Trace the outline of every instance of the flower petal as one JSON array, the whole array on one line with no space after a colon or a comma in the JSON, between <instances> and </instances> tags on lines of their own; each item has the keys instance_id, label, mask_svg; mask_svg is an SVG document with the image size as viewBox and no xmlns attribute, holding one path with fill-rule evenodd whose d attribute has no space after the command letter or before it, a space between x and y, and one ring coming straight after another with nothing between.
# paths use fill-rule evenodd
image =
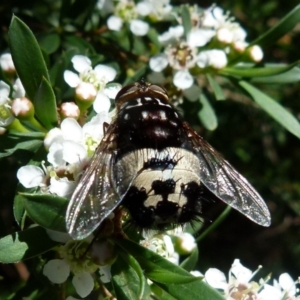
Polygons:
<instances>
[{"instance_id":1,"label":"flower petal","mask_svg":"<svg viewBox=\"0 0 300 300\"><path fill-rule=\"evenodd\" d=\"M7 102L10 91L10 86L3 81L0 81L0 105L4 105Z\"/></svg>"},{"instance_id":2,"label":"flower petal","mask_svg":"<svg viewBox=\"0 0 300 300\"><path fill-rule=\"evenodd\" d=\"M155 72L160 72L164 69L165 69L168 64L167 54L160 54L150 58L149 65L152 71L153 70Z\"/></svg>"},{"instance_id":3,"label":"flower petal","mask_svg":"<svg viewBox=\"0 0 300 300\"><path fill-rule=\"evenodd\" d=\"M70 273L70 269L69 265L64 261L66 260L58 259L54 259L49 261L45 264L45 265L43 269L43 274L52 282L58 284L60 284L66 281Z\"/></svg>"},{"instance_id":4,"label":"flower petal","mask_svg":"<svg viewBox=\"0 0 300 300\"><path fill-rule=\"evenodd\" d=\"M31 165L27 165L20 168L17 173L17 177L21 184L26 188L30 188L39 186L44 180L45 176L45 175L42 169L36 166Z\"/></svg>"},{"instance_id":5,"label":"flower petal","mask_svg":"<svg viewBox=\"0 0 300 300\"><path fill-rule=\"evenodd\" d=\"M62 121L61 126L62 133L65 140L70 140L78 142L81 142L83 137L82 129L81 127L75 119L71 118L67 118Z\"/></svg>"},{"instance_id":6,"label":"flower petal","mask_svg":"<svg viewBox=\"0 0 300 300\"><path fill-rule=\"evenodd\" d=\"M251 270L245 267L241 264L239 259L235 259L230 270L233 273L237 280L244 283L248 283L252 277L253 276Z\"/></svg>"},{"instance_id":7,"label":"flower petal","mask_svg":"<svg viewBox=\"0 0 300 300\"><path fill-rule=\"evenodd\" d=\"M131 32L137 36L143 36L147 34L149 30L149 24L141 20L132 20L130 23L130 28Z\"/></svg>"},{"instance_id":8,"label":"flower petal","mask_svg":"<svg viewBox=\"0 0 300 300\"><path fill-rule=\"evenodd\" d=\"M100 278L103 283L107 283L110 282L111 278L111 265L106 265L108 266L101 266L99 267L99 271L101 278Z\"/></svg>"},{"instance_id":9,"label":"flower petal","mask_svg":"<svg viewBox=\"0 0 300 300\"><path fill-rule=\"evenodd\" d=\"M85 161L87 157L87 153L86 148L82 145L76 142L72 141L64 141L63 144L63 149L62 153L63 153L63 160L70 164L76 164L85 162Z\"/></svg>"},{"instance_id":10,"label":"flower petal","mask_svg":"<svg viewBox=\"0 0 300 300\"><path fill-rule=\"evenodd\" d=\"M223 272L215 268L209 268L205 274L205 279L208 284L213 287L219 289L226 290L227 286L226 278Z\"/></svg>"},{"instance_id":11,"label":"flower petal","mask_svg":"<svg viewBox=\"0 0 300 300\"><path fill-rule=\"evenodd\" d=\"M107 25L109 29L115 31L119 31L122 27L123 23L122 19L114 15L110 16L107 20Z\"/></svg>"},{"instance_id":12,"label":"flower petal","mask_svg":"<svg viewBox=\"0 0 300 300\"><path fill-rule=\"evenodd\" d=\"M66 177L57 179L53 177L50 179L50 183L49 190L50 192L55 194L61 197L71 198L76 186L75 182L71 181L69 181Z\"/></svg>"},{"instance_id":13,"label":"flower petal","mask_svg":"<svg viewBox=\"0 0 300 300\"><path fill-rule=\"evenodd\" d=\"M173 82L175 86L183 90L188 88L191 87L194 81L193 77L191 75L188 71L189 70L179 70L181 71L177 71L173 79Z\"/></svg>"},{"instance_id":14,"label":"flower petal","mask_svg":"<svg viewBox=\"0 0 300 300\"><path fill-rule=\"evenodd\" d=\"M104 93L100 92L97 95L95 100L93 104L93 107L96 112L99 113L103 111L107 111L108 112L110 108L111 104L110 100Z\"/></svg>"},{"instance_id":15,"label":"flower petal","mask_svg":"<svg viewBox=\"0 0 300 300\"><path fill-rule=\"evenodd\" d=\"M74 286L76 291L79 295L81 297L85 297L89 295L92 291L94 287L94 281L91 275L92 274L90 274L86 272L84 272L76 274L72 280L72 282Z\"/></svg>"},{"instance_id":16,"label":"flower petal","mask_svg":"<svg viewBox=\"0 0 300 300\"><path fill-rule=\"evenodd\" d=\"M104 65L100 64L94 68L94 69L96 73L99 78L100 79L105 78L107 83L108 82L111 81L115 79L117 73L115 69L109 66Z\"/></svg>"},{"instance_id":17,"label":"flower petal","mask_svg":"<svg viewBox=\"0 0 300 300\"><path fill-rule=\"evenodd\" d=\"M73 64L74 69L80 73L81 73L91 68L91 62L89 58L85 56L81 55L75 55L71 60Z\"/></svg>"},{"instance_id":18,"label":"flower petal","mask_svg":"<svg viewBox=\"0 0 300 300\"><path fill-rule=\"evenodd\" d=\"M290 296L294 296L296 292L296 288L295 283L291 276L287 273L284 273L279 276L279 283L282 289L287 292Z\"/></svg>"},{"instance_id":19,"label":"flower petal","mask_svg":"<svg viewBox=\"0 0 300 300\"><path fill-rule=\"evenodd\" d=\"M62 144L58 142L53 142L55 143L52 143L49 149L49 154L48 152L47 158L48 162L50 162L54 167L63 166L65 165L65 161L63 159L63 146Z\"/></svg>"},{"instance_id":20,"label":"flower petal","mask_svg":"<svg viewBox=\"0 0 300 300\"><path fill-rule=\"evenodd\" d=\"M64 79L69 86L73 88L77 87L81 81L78 75L78 74L75 73L71 71L67 70L65 71L64 72Z\"/></svg>"}]
</instances>

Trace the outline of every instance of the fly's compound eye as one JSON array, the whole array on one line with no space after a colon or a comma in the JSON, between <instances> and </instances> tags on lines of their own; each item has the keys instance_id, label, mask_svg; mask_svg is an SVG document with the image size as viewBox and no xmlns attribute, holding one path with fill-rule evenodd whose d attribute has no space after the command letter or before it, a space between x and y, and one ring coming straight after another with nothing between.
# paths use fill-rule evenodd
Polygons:
<instances>
[{"instance_id":1,"label":"fly's compound eye","mask_svg":"<svg viewBox=\"0 0 300 300\"><path fill-rule=\"evenodd\" d=\"M127 86L126 86L120 90L116 96L115 101L118 105L123 103L127 101L127 98L131 95L137 92L139 88L136 84L132 84Z\"/></svg>"}]
</instances>

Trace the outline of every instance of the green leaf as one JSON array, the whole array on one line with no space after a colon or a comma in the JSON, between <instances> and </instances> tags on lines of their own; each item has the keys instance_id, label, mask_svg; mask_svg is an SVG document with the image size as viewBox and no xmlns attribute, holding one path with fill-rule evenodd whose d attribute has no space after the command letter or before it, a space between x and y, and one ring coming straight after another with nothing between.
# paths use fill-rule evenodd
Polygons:
<instances>
[{"instance_id":1,"label":"green leaf","mask_svg":"<svg viewBox=\"0 0 300 300\"><path fill-rule=\"evenodd\" d=\"M114 241L120 245L123 249L131 254L139 263L144 271L146 275L154 271L154 266L159 270L165 269L165 277L167 277L171 274L177 275L177 277L181 276L183 278L189 277L193 277L190 273L172 263L155 253L137 244L132 241L123 239L119 239ZM224 299L217 291L210 287L199 279L197 279L191 282L173 283L164 284L157 282L155 283L158 285L165 291L176 299L179 300L193 299L198 300L205 300L210 299L219 300ZM159 274L160 277L163 274ZM167 279L164 281L168 281Z\"/></svg>"},{"instance_id":2,"label":"green leaf","mask_svg":"<svg viewBox=\"0 0 300 300\"><path fill-rule=\"evenodd\" d=\"M214 92L216 100L225 100L226 98L221 87L210 74L206 74L208 80L210 85L212 88Z\"/></svg>"},{"instance_id":3,"label":"green leaf","mask_svg":"<svg viewBox=\"0 0 300 300\"><path fill-rule=\"evenodd\" d=\"M36 223L43 227L54 230L62 232L66 232L65 218L67 206L69 201L65 198L47 194L32 194L22 193L21 195L23 199L24 206L29 217Z\"/></svg>"},{"instance_id":4,"label":"green leaf","mask_svg":"<svg viewBox=\"0 0 300 300\"><path fill-rule=\"evenodd\" d=\"M270 29L262 35L255 40L251 42L250 46L256 44L260 45L261 47L265 47L273 44L280 38L284 35L289 32L299 23L300 19L300 5L298 5L291 11L275 26Z\"/></svg>"},{"instance_id":5,"label":"green leaf","mask_svg":"<svg viewBox=\"0 0 300 300\"><path fill-rule=\"evenodd\" d=\"M185 38L187 38L190 32L192 27L192 23L190 14L189 7L188 5L182 5L181 10L182 26L183 24Z\"/></svg>"},{"instance_id":6,"label":"green leaf","mask_svg":"<svg viewBox=\"0 0 300 300\"><path fill-rule=\"evenodd\" d=\"M300 81L300 68L296 66L296 67L293 68L283 73L276 75L264 77L255 77L251 79L251 82L257 83L272 84L281 84L294 83Z\"/></svg>"},{"instance_id":7,"label":"green leaf","mask_svg":"<svg viewBox=\"0 0 300 300\"><path fill-rule=\"evenodd\" d=\"M36 226L23 231L14 233L10 235L4 237L0 239L0 262L5 263L14 263L35 257L55 247L58 243L51 240L47 234L45 229L38 226Z\"/></svg>"},{"instance_id":8,"label":"green leaf","mask_svg":"<svg viewBox=\"0 0 300 300\"><path fill-rule=\"evenodd\" d=\"M220 75L231 76L249 78L263 77L272 76L287 72L299 64L299 61L297 61L293 63L288 65L280 65L276 64L272 66L271 65L264 67L247 67L247 65L242 66L244 65L234 67L230 67L224 68L218 72Z\"/></svg>"},{"instance_id":9,"label":"green leaf","mask_svg":"<svg viewBox=\"0 0 300 300\"><path fill-rule=\"evenodd\" d=\"M156 284L152 284L151 287L151 291L157 296L159 300L176 300L176 298L175 298L161 288L157 285Z\"/></svg>"},{"instance_id":10,"label":"green leaf","mask_svg":"<svg viewBox=\"0 0 300 300\"><path fill-rule=\"evenodd\" d=\"M56 102L55 95L51 86L49 82L46 78L43 77L40 85L36 93L34 100L35 112L37 117L44 127L50 130L51 129L56 126L58 121L57 119L57 115Z\"/></svg>"},{"instance_id":11,"label":"green leaf","mask_svg":"<svg viewBox=\"0 0 300 300\"><path fill-rule=\"evenodd\" d=\"M59 48L60 44L60 36L56 33L52 33L48 34L44 34L40 40L39 41L40 46L47 54L51 54L53 53Z\"/></svg>"},{"instance_id":12,"label":"green leaf","mask_svg":"<svg viewBox=\"0 0 300 300\"><path fill-rule=\"evenodd\" d=\"M239 81L239 85L249 93L257 104L263 109L272 117L286 129L293 134L299 138L300 138L300 125L296 118L292 114L273 99L256 88L249 83L245 81Z\"/></svg>"},{"instance_id":13,"label":"green leaf","mask_svg":"<svg viewBox=\"0 0 300 300\"><path fill-rule=\"evenodd\" d=\"M199 256L199 254L198 247L195 247L195 248L192 252L179 266L188 271L190 271L194 270L198 260Z\"/></svg>"},{"instance_id":14,"label":"green leaf","mask_svg":"<svg viewBox=\"0 0 300 300\"><path fill-rule=\"evenodd\" d=\"M111 273L112 271L112 282L117 299L125 300L126 299L130 300L133 299L152 299L144 294L144 286L146 283L143 273L135 259L130 255L123 252L121 256L119 253L117 260L112 266Z\"/></svg>"},{"instance_id":15,"label":"green leaf","mask_svg":"<svg viewBox=\"0 0 300 300\"><path fill-rule=\"evenodd\" d=\"M202 105L202 109L199 111L198 116L204 127L209 130L214 130L216 129L218 124L216 115L206 96L202 93L199 98L199 100Z\"/></svg>"},{"instance_id":16,"label":"green leaf","mask_svg":"<svg viewBox=\"0 0 300 300\"><path fill-rule=\"evenodd\" d=\"M43 56L40 48L32 32L27 25L18 18L13 16L11 24L8 32L11 52L14 63L19 76L26 91L28 97L33 100L38 89L41 83L43 77L50 81L49 76Z\"/></svg>"},{"instance_id":17,"label":"green leaf","mask_svg":"<svg viewBox=\"0 0 300 300\"><path fill-rule=\"evenodd\" d=\"M13 210L15 219L19 226L23 229L24 218L25 218L26 213L24 205L24 198L20 195L16 195L14 199L14 203Z\"/></svg>"},{"instance_id":18,"label":"green leaf","mask_svg":"<svg viewBox=\"0 0 300 300\"><path fill-rule=\"evenodd\" d=\"M36 152L43 144L43 141L39 140L30 140L32 141L28 141L20 142L16 143L14 147L9 149L4 149L5 151L6 152L0 153L0 158L12 155L15 151L20 150L27 150L32 152Z\"/></svg>"}]
</instances>

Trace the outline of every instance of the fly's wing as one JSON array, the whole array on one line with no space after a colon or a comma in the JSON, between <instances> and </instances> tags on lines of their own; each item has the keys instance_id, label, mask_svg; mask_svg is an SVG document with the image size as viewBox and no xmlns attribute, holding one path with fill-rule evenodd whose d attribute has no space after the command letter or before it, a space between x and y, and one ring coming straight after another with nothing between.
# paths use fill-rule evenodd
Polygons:
<instances>
[{"instance_id":1,"label":"fly's wing","mask_svg":"<svg viewBox=\"0 0 300 300\"><path fill-rule=\"evenodd\" d=\"M186 123L182 123L187 133L190 143L191 143L200 162L200 177L203 184L214 194L223 201L246 216L253 221L263 226L269 226L271 222L271 219L269 211L264 201L261 197L244 177L235 170L227 161L223 159L219 153L215 150Z\"/></svg>"},{"instance_id":2,"label":"fly's wing","mask_svg":"<svg viewBox=\"0 0 300 300\"><path fill-rule=\"evenodd\" d=\"M90 163L79 182L73 194L68 206L66 217L66 224L68 232L73 239L83 239L95 230L99 225L116 207L120 203L121 198L113 182L112 173L115 156L113 146L114 133L116 125L111 124L104 138L96 150Z\"/></svg>"}]
</instances>

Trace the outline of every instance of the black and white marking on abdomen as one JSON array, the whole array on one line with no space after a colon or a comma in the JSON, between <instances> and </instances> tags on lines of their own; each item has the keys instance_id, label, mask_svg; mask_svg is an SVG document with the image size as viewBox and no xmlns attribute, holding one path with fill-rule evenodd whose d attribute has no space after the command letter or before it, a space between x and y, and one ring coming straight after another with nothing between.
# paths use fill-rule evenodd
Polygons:
<instances>
[{"instance_id":1,"label":"black and white marking on abdomen","mask_svg":"<svg viewBox=\"0 0 300 300\"><path fill-rule=\"evenodd\" d=\"M201 202L204 187L201 184L200 179L196 174L195 169L197 158L192 152L183 149L170 147L160 151L153 149L143 149L131 152L120 159L116 164L115 174L127 174L127 178L117 181L125 188L129 185L131 186L122 201L122 205L129 211L135 224L143 228L154 228L161 229L167 224L184 223L195 218L201 214ZM125 192L121 186L120 193ZM138 175L136 175L136 170L139 170ZM138 156L141 160L135 160Z\"/></svg>"}]
</instances>

